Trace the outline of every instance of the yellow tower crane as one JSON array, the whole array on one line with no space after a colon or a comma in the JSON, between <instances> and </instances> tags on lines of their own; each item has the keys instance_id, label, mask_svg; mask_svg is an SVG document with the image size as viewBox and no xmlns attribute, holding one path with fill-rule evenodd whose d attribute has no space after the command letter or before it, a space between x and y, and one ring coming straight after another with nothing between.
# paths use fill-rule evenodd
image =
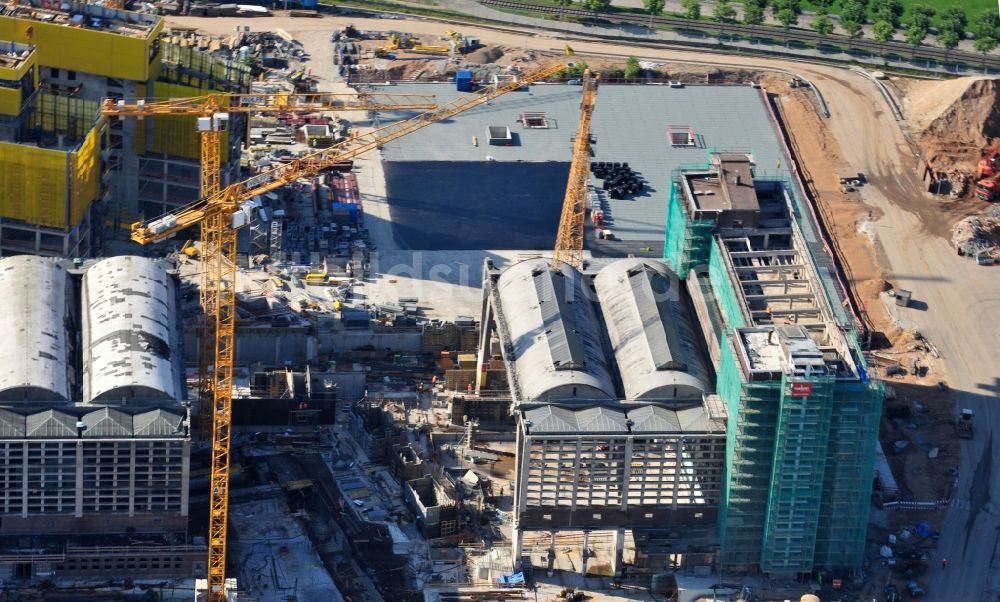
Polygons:
<instances>
[{"instance_id":1,"label":"yellow tower crane","mask_svg":"<svg viewBox=\"0 0 1000 602\"><path fill-rule=\"evenodd\" d=\"M297 93L261 94L215 93L208 95L153 102L105 99L100 112L105 118L116 117L197 116L197 130L200 134L201 199L218 194L221 188L221 157L223 134L227 127L230 113L301 113L324 112L429 110L438 108L433 95L364 93L353 94ZM212 431L211 379L208 374L210 358L214 356L212 325L207 324L201 339L199 370L199 408L197 428L203 438L207 438ZM201 274L200 300L204 316L214 315L208 295L207 271L203 270Z\"/></svg>"},{"instance_id":2,"label":"yellow tower crane","mask_svg":"<svg viewBox=\"0 0 1000 602\"><path fill-rule=\"evenodd\" d=\"M132 240L143 245L161 241L195 225L201 224L202 254L209 302L204 306L214 312L209 318L214 321L214 370L212 374L213 408L213 431L210 504L208 575L208 602L225 601L225 574L232 391L235 350L236 274L236 231L249 221L253 197L279 188L300 178L314 176L339 163L352 159L432 124L449 118L534 82L548 78L564 68L563 64L555 64L524 75L513 82L461 97L435 110L381 128L258 174L154 220L132 224Z\"/></svg>"},{"instance_id":3,"label":"yellow tower crane","mask_svg":"<svg viewBox=\"0 0 1000 602\"><path fill-rule=\"evenodd\" d=\"M592 76L588 69L582 77L583 93L581 104L581 113L574 141L570 173L561 213L554 254L553 267L557 267L561 262L579 269L582 265L587 197L589 180L591 152L590 137L590 124L596 100L599 76Z\"/></svg>"}]
</instances>

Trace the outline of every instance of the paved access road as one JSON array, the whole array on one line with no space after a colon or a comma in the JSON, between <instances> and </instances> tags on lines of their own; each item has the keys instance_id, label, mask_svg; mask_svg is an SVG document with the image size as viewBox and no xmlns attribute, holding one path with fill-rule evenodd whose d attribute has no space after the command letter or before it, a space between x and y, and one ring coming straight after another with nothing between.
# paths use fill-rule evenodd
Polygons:
<instances>
[{"instance_id":1,"label":"paved access road","mask_svg":"<svg viewBox=\"0 0 1000 602\"><path fill-rule=\"evenodd\" d=\"M863 188L863 201L882 215L875 223L887 268L899 286L913 291L916 300L926 303L926 311L908 310L908 317L940 349L949 369L948 384L959 393L958 407L971 407L976 413L976 438L962 441L963 459L955 500L948 512L939 546L940 555L949 559L949 568L942 572L939 562L933 562L927 602L994 600L993 587L1000 591L1000 579L994 570L994 554L1000 522L992 500L1000 500L1000 478L992 480L990 460L994 434L1000 430L1000 408L994 408L1000 391L1000 268L985 268L958 256L948 243L947 226L933 199L922 192L917 174L918 158L873 82L847 69L777 60L720 56L716 54L664 49L650 49L574 38L571 42L576 54L635 55L653 61L681 61L714 62L731 66L794 71L808 78L823 91L832 114L826 122L852 167L867 174L872 184ZM237 25L249 25L255 30L326 31L349 24L372 30L403 30L419 34L442 35L446 24L422 20L386 20L337 17L298 20L279 17L252 19L179 17L168 20L225 35ZM567 40L529 30L518 32L461 26L462 34L478 36L486 43L536 50L561 50ZM838 166L807 165L811 172Z\"/></svg>"}]
</instances>

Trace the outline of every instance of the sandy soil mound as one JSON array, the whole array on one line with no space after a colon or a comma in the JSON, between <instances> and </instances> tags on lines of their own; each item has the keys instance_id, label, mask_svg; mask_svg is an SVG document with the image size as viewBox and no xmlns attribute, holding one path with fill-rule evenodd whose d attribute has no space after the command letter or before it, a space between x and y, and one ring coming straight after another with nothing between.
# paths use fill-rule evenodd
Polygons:
<instances>
[{"instance_id":1,"label":"sandy soil mound","mask_svg":"<svg viewBox=\"0 0 1000 602\"><path fill-rule=\"evenodd\" d=\"M1000 137L1000 80L987 78L961 78L956 80L935 82L912 82L907 86L904 110L924 157L929 158L937 170L946 170L953 167L973 172L983 149L995 138Z\"/></svg>"},{"instance_id":2,"label":"sandy soil mound","mask_svg":"<svg viewBox=\"0 0 1000 602\"><path fill-rule=\"evenodd\" d=\"M466 55L465 59L468 63L479 64L488 64L497 62L505 53L497 47L492 46L480 48Z\"/></svg>"}]
</instances>

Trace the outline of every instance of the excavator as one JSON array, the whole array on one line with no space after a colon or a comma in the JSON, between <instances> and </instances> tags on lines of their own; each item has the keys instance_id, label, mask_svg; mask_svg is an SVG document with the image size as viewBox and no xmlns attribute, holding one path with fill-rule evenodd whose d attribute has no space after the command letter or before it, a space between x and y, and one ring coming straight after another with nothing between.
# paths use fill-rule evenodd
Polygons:
<instances>
[{"instance_id":1,"label":"excavator","mask_svg":"<svg viewBox=\"0 0 1000 602\"><path fill-rule=\"evenodd\" d=\"M976 188L976 195L980 200L989 202L1000 200L1000 185L998 181L1000 177L1000 139L997 139L983 154L978 166Z\"/></svg>"}]
</instances>

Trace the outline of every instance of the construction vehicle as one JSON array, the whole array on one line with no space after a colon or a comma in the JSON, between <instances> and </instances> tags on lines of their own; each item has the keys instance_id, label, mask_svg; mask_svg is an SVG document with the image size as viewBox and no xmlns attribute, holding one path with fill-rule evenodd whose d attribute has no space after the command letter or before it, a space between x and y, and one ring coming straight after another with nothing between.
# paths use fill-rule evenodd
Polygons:
<instances>
[{"instance_id":1,"label":"construction vehicle","mask_svg":"<svg viewBox=\"0 0 1000 602\"><path fill-rule=\"evenodd\" d=\"M582 267L585 225L590 169L590 161L592 153L590 138L590 125L598 88L598 77L585 70L581 83L583 90L580 118L574 140L569 179L563 203L552 266L556 268L562 262L578 269Z\"/></svg>"},{"instance_id":2,"label":"construction vehicle","mask_svg":"<svg viewBox=\"0 0 1000 602\"><path fill-rule=\"evenodd\" d=\"M211 197L221 190L221 157L223 134L228 127L230 113L278 114L353 111L429 110L438 108L433 95L411 94L383 94L377 93L349 94L300 93L258 94L214 93L208 95L154 102L105 99L101 109L102 118L131 116L141 120L146 117L187 115L197 117L196 127L200 134L201 198ZM202 437L207 438L211 431L211 396L208 376L203 373L199 375L199 408L197 427ZM209 289L204 280L208 275L202 270L201 300L203 308L207 300L204 292ZM213 353L207 347L201 351L208 357ZM210 341L213 336L203 336L202 341Z\"/></svg>"},{"instance_id":3,"label":"construction vehicle","mask_svg":"<svg viewBox=\"0 0 1000 602\"><path fill-rule=\"evenodd\" d=\"M991 202L1000 199L1000 188L997 181L1000 176L1000 145L1000 139L996 139L984 152L979 162L977 172L976 195L980 200Z\"/></svg>"},{"instance_id":4,"label":"construction vehicle","mask_svg":"<svg viewBox=\"0 0 1000 602\"><path fill-rule=\"evenodd\" d=\"M445 32L446 37L450 42L451 48L456 52L464 54L473 50L480 46L480 40L477 38L464 36L460 33L450 29Z\"/></svg>"},{"instance_id":5,"label":"construction vehicle","mask_svg":"<svg viewBox=\"0 0 1000 602\"><path fill-rule=\"evenodd\" d=\"M386 43L375 50L375 55L379 57L386 57L390 52L398 50L404 50L408 52L422 54L448 54L451 50L451 46L445 45L427 45L414 41L414 39L408 35L397 32L391 32Z\"/></svg>"},{"instance_id":6,"label":"construction vehicle","mask_svg":"<svg viewBox=\"0 0 1000 602\"><path fill-rule=\"evenodd\" d=\"M387 143L486 103L498 97L554 75L566 66L554 64L526 74L517 81L460 97L443 106L410 119L396 122L365 134L347 139L333 146L263 172L198 200L176 211L152 220L133 224L131 237L137 243L145 245L165 240L195 225L201 225L202 270L205 274L202 308L214 324L213 350L214 364L211 377L213 435L212 446L207 594L208 602L222 602L226 600L225 580L230 456L230 440L235 344L237 231L253 218L254 197L280 188L303 178L316 176L332 166L381 148Z\"/></svg>"},{"instance_id":7,"label":"construction vehicle","mask_svg":"<svg viewBox=\"0 0 1000 602\"><path fill-rule=\"evenodd\" d=\"M963 408L956 420L956 425L958 437L969 439L973 438L973 431L974 413L971 409Z\"/></svg>"}]
</instances>

